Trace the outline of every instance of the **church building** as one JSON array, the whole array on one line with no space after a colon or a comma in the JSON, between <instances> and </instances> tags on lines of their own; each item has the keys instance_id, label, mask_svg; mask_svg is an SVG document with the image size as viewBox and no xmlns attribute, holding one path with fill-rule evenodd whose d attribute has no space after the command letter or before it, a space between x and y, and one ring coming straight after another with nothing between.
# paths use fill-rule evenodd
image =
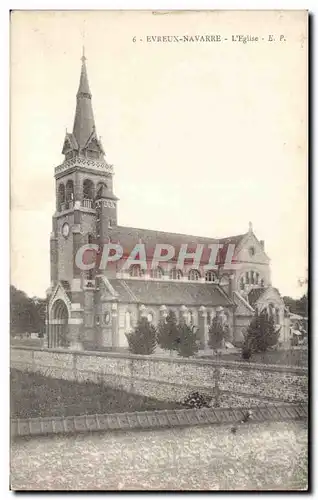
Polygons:
<instances>
[{"instance_id":1,"label":"church building","mask_svg":"<svg viewBox=\"0 0 318 500\"><path fill-rule=\"evenodd\" d=\"M257 238L250 223L247 231L242 234L219 239L122 226L117 219L118 199L114 193L113 166L107 163L105 152L96 131L85 57L83 53L79 87L77 92L74 124L72 133L66 132L62 151L64 162L55 168L56 194L56 209L52 219L52 231L50 239L51 285L47 292L48 305L47 334L48 347L68 347L72 349L127 348L128 344L126 334L132 330L140 317L145 316L154 326L172 310L196 330L201 349L207 348L209 326L215 315L219 314L229 327L232 345L241 345L245 331L256 309L260 311L266 308L273 317L280 332L280 341L287 345L289 341L289 326L284 302L277 289L272 287L270 272L270 260L266 253L264 242ZM233 247L235 265L227 269L222 259L218 260L214 270L206 270L204 260L194 269L189 258L180 270L174 258L153 268L150 264L153 249L157 244L170 245L176 249L176 256L182 245L187 245L188 250L199 245L219 244L219 249ZM85 271L77 265L75 257L84 244L101 248L108 243L116 243L123 247L123 258L102 269L97 265ZM144 244L147 250L147 269L136 263L127 268L123 264L136 244Z\"/></svg>"}]
</instances>

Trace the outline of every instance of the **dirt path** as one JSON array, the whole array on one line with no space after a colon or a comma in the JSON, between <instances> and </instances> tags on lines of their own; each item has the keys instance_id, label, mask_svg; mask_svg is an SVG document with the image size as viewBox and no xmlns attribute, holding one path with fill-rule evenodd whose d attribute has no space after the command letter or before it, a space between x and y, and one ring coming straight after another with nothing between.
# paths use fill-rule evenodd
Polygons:
<instances>
[{"instance_id":1,"label":"dirt path","mask_svg":"<svg viewBox=\"0 0 318 500\"><path fill-rule=\"evenodd\" d=\"M229 426L161 430L157 431L113 433L21 439L12 443L11 462L11 489L64 490L76 490L181 489L185 490L254 489L305 489L307 485L307 433L305 424L288 422L243 425L236 434L231 434Z\"/></svg>"}]
</instances>

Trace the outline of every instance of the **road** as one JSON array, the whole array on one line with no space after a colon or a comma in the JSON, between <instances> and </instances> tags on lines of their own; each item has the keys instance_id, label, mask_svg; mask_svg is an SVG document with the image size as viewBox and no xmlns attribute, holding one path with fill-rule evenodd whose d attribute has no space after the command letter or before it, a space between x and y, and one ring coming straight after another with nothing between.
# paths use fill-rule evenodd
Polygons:
<instances>
[{"instance_id":1,"label":"road","mask_svg":"<svg viewBox=\"0 0 318 500\"><path fill-rule=\"evenodd\" d=\"M307 432L305 423L291 422L260 423L242 424L236 434L231 433L230 426L181 428L154 431L82 434L74 436L61 436L18 439L12 443L11 456L11 488L15 490L230 490L265 489L305 489L307 485Z\"/></svg>"}]
</instances>

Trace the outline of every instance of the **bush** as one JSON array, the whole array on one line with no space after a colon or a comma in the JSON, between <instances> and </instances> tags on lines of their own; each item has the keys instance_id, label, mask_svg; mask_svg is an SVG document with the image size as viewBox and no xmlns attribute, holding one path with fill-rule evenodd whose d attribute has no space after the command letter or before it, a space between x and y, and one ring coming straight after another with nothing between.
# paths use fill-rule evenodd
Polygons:
<instances>
[{"instance_id":1,"label":"bush","mask_svg":"<svg viewBox=\"0 0 318 500\"><path fill-rule=\"evenodd\" d=\"M192 356L198 352L198 347L196 335L195 331L186 324L182 322L182 323L178 325L178 332L179 336L177 340L177 346L178 354L183 357L188 357Z\"/></svg>"},{"instance_id":2,"label":"bush","mask_svg":"<svg viewBox=\"0 0 318 500\"><path fill-rule=\"evenodd\" d=\"M129 347L129 351L134 354L139 354L150 355L155 351L157 343L157 332L155 327L149 323L148 318L142 317L139 321L134 331L126 335L128 341Z\"/></svg>"},{"instance_id":3,"label":"bush","mask_svg":"<svg viewBox=\"0 0 318 500\"><path fill-rule=\"evenodd\" d=\"M248 328L243 347L242 354L248 350L248 349L252 352L265 352L268 347L275 345L278 341L279 333L279 329L277 332L275 329L274 321L272 317L268 315L266 311L259 313L256 311L255 315L252 319Z\"/></svg>"},{"instance_id":4,"label":"bush","mask_svg":"<svg viewBox=\"0 0 318 500\"><path fill-rule=\"evenodd\" d=\"M205 407L209 407L209 405L212 399L212 397L202 394L198 392L195 392L191 393L184 399L183 404L189 408L195 408L197 409Z\"/></svg>"},{"instance_id":5,"label":"bush","mask_svg":"<svg viewBox=\"0 0 318 500\"><path fill-rule=\"evenodd\" d=\"M251 350L248 346L244 346L242 350L242 358L246 360L250 359L251 355L252 355L252 351Z\"/></svg>"},{"instance_id":6,"label":"bush","mask_svg":"<svg viewBox=\"0 0 318 500\"><path fill-rule=\"evenodd\" d=\"M178 349L178 344L179 334L176 315L174 311L170 311L165 321L160 321L158 328L158 343L161 348L171 351Z\"/></svg>"},{"instance_id":7,"label":"bush","mask_svg":"<svg viewBox=\"0 0 318 500\"><path fill-rule=\"evenodd\" d=\"M208 344L210 348L216 350L222 348L225 340L229 340L229 326L223 322L222 318L218 313L213 319L211 325L209 329L209 339Z\"/></svg>"}]
</instances>

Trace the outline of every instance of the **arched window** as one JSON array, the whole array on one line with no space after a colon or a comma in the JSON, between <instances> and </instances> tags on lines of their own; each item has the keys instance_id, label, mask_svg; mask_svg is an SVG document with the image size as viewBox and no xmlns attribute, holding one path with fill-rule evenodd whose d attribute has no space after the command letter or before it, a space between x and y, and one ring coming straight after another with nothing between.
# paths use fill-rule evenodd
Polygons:
<instances>
[{"instance_id":1,"label":"arched window","mask_svg":"<svg viewBox=\"0 0 318 500\"><path fill-rule=\"evenodd\" d=\"M247 271L245 274L245 280L246 284L249 284L250 282L249 272Z\"/></svg>"},{"instance_id":2,"label":"arched window","mask_svg":"<svg viewBox=\"0 0 318 500\"><path fill-rule=\"evenodd\" d=\"M255 284L258 284L259 282L259 273L256 272L255 275Z\"/></svg>"},{"instance_id":3,"label":"arched window","mask_svg":"<svg viewBox=\"0 0 318 500\"><path fill-rule=\"evenodd\" d=\"M193 326L194 324L194 316L192 311L190 311L192 310L188 311L188 316L187 318L188 326Z\"/></svg>"},{"instance_id":4,"label":"arched window","mask_svg":"<svg viewBox=\"0 0 318 500\"><path fill-rule=\"evenodd\" d=\"M181 270L175 268L170 271L170 279L179 280L181 279L183 275L182 274Z\"/></svg>"},{"instance_id":5,"label":"arched window","mask_svg":"<svg viewBox=\"0 0 318 500\"><path fill-rule=\"evenodd\" d=\"M162 268L158 266L157 268L151 270L150 274L152 279L161 279L163 277L164 273Z\"/></svg>"},{"instance_id":6,"label":"arched window","mask_svg":"<svg viewBox=\"0 0 318 500\"><path fill-rule=\"evenodd\" d=\"M86 179L83 184L83 206L91 209L94 196L94 186L92 181L88 179Z\"/></svg>"},{"instance_id":7,"label":"arched window","mask_svg":"<svg viewBox=\"0 0 318 500\"><path fill-rule=\"evenodd\" d=\"M141 268L139 264L135 264L131 266L130 265L129 271L129 275L132 277L140 277L144 276L144 270L142 269Z\"/></svg>"},{"instance_id":8,"label":"arched window","mask_svg":"<svg viewBox=\"0 0 318 500\"><path fill-rule=\"evenodd\" d=\"M132 327L131 324L131 314L128 310L125 314L125 329L128 333L130 331Z\"/></svg>"},{"instance_id":9,"label":"arched window","mask_svg":"<svg viewBox=\"0 0 318 500\"><path fill-rule=\"evenodd\" d=\"M212 320L212 316L210 312L207 312L207 324L210 325L211 325Z\"/></svg>"},{"instance_id":10,"label":"arched window","mask_svg":"<svg viewBox=\"0 0 318 500\"><path fill-rule=\"evenodd\" d=\"M100 316L98 315L96 315L95 321L96 325L100 325Z\"/></svg>"},{"instance_id":11,"label":"arched window","mask_svg":"<svg viewBox=\"0 0 318 500\"><path fill-rule=\"evenodd\" d=\"M250 271L250 283L253 284L254 284L254 271Z\"/></svg>"},{"instance_id":12,"label":"arched window","mask_svg":"<svg viewBox=\"0 0 318 500\"><path fill-rule=\"evenodd\" d=\"M240 280L240 289L243 290L244 290L245 284L244 277L241 277Z\"/></svg>"},{"instance_id":13,"label":"arched window","mask_svg":"<svg viewBox=\"0 0 318 500\"><path fill-rule=\"evenodd\" d=\"M210 270L205 273L205 281L210 282L215 282L217 281L217 277L215 273L216 272L214 272Z\"/></svg>"},{"instance_id":14,"label":"arched window","mask_svg":"<svg viewBox=\"0 0 318 500\"><path fill-rule=\"evenodd\" d=\"M65 187L63 183L62 182L59 186L58 191L58 210L60 211L64 209L65 199Z\"/></svg>"},{"instance_id":15,"label":"arched window","mask_svg":"<svg viewBox=\"0 0 318 500\"><path fill-rule=\"evenodd\" d=\"M107 190L107 185L104 183L99 183L97 186L97 193L96 198L98 199L102 195L103 191Z\"/></svg>"},{"instance_id":16,"label":"arched window","mask_svg":"<svg viewBox=\"0 0 318 500\"><path fill-rule=\"evenodd\" d=\"M111 320L111 316L109 312L107 311L104 316L104 321L105 325L109 325Z\"/></svg>"},{"instance_id":17,"label":"arched window","mask_svg":"<svg viewBox=\"0 0 318 500\"><path fill-rule=\"evenodd\" d=\"M280 324L280 317L279 308L276 308L276 319L275 317L276 324Z\"/></svg>"},{"instance_id":18,"label":"arched window","mask_svg":"<svg viewBox=\"0 0 318 500\"><path fill-rule=\"evenodd\" d=\"M67 208L72 208L68 205L72 204L72 203L74 199L74 187L73 182L72 180L68 180L66 186L66 198Z\"/></svg>"},{"instance_id":19,"label":"arched window","mask_svg":"<svg viewBox=\"0 0 318 500\"><path fill-rule=\"evenodd\" d=\"M198 281L201 277L201 276L198 270L194 269L191 269L189 272L188 278L189 280Z\"/></svg>"}]
</instances>

